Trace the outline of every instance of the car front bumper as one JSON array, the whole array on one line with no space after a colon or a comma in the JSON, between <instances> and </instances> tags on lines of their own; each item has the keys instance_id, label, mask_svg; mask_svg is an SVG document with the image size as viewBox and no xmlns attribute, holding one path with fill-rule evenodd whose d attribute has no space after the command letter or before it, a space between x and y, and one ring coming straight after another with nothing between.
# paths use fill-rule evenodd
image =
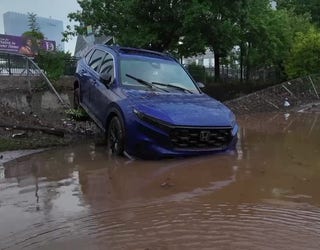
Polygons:
<instances>
[{"instance_id":1,"label":"car front bumper","mask_svg":"<svg viewBox=\"0 0 320 250\"><path fill-rule=\"evenodd\" d=\"M131 124L135 124L128 129L127 128L126 139L126 152L131 155L147 159L158 158L179 157L194 156L214 153L231 150L234 150L237 142L238 125L236 123L233 128L230 128L230 134L227 143L220 147L176 147L172 142L172 138L170 135L172 129L166 129L162 127L160 128L139 120L137 119ZM197 127L193 128L197 130ZM203 129L200 127L198 129Z\"/></svg>"}]
</instances>

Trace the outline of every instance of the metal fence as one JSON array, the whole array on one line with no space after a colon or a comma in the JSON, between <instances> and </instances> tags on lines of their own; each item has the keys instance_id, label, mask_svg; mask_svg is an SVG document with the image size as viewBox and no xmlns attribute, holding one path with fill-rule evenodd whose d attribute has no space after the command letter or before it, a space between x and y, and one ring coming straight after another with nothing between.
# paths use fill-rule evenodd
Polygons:
<instances>
[{"instance_id":1,"label":"metal fence","mask_svg":"<svg viewBox=\"0 0 320 250\"><path fill-rule=\"evenodd\" d=\"M35 67L31 62L30 64L30 59L25 56L19 54L3 52L0 51L0 75L24 76L26 75L33 76L37 76L41 74L37 67ZM71 58L66 60L65 63L64 75L74 75L78 58L74 57ZM36 60L33 61L36 62Z\"/></svg>"},{"instance_id":2,"label":"metal fence","mask_svg":"<svg viewBox=\"0 0 320 250\"><path fill-rule=\"evenodd\" d=\"M245 82L249 82L247 81L265 84L271 83L274 84L281 82L281 78L277 70L273 68L269 68L267 69L260 69L251 71L249 76L247 76L245 71L242 72L242 80ZM186 67L195 80L201 82L205 84L212 84L215 80L215 67L205 68L204 66L194 65L187 65ZM241 72L240 68L227 66L220 66L220 73L219 82L232 82L236 81L240 82L241 78Z\"/></svg>"},{"instance_id":3,"label":"metal fence","mask_svg":"<svg viewBox=\"0 0 320 250\"><path fill-rule=\"evenodd\" d=\"M41 72L31 63L30 62L27 57L17 54L13 54L4 52L0 52L0 75L24 76L28 75L29 76L37 76L41 74Z\"/></svg>"}]
</instances>

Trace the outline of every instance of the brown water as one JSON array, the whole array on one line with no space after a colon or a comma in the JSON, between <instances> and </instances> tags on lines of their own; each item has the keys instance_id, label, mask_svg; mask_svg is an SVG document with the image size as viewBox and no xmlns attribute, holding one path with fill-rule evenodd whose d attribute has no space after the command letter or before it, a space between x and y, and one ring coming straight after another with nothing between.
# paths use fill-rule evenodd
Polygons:
<instances>
[{"instance_id":1,"label":"brown water","mask_svg":"<svg viewBox=\"0 0 320 250\"><path fill-rule=\"evenodd\" d=\"M203 157L154 161L129 160L125 158L115 158L107 156L104 148L91 145L80 145L76 147L52 150L36 154L7 163L0 167L0 249L140 249L145 250L164 249L320 249L320 116L315 114L292 114L288 116L281 114L263 114L238 118L241 126L237 151Z\"/></svg>"}]
</instances>

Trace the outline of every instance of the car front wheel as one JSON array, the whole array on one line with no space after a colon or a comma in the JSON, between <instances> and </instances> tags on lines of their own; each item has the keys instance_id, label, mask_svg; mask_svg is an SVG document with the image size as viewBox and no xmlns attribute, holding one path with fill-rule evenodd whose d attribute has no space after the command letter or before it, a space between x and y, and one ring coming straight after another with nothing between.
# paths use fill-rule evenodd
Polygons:
<instances>
[{"instance_id":1,"label":"car front wheel","mask_svg":"<svg viewBox=\"0 0 320 250\"><path fill-rule=\"evenodd\" d=\"M109 125L107 133L107 139L108 151L115 155L123 155L124 147L124 129L121 120L119 119L120 118L116 116L112 118Z\"/></svg>"},{"instance_id":2,"label":"car front wheel","mask_svg":"<svg viewBox=\"0 0 320 250\"><path fill-rule=\"evenodd\" d=\"M80 91L79 87L78 87L74 89L74 94L73 92L74 96L74 109L76 109L80 108Z\"/></svg>"}]
</instances>

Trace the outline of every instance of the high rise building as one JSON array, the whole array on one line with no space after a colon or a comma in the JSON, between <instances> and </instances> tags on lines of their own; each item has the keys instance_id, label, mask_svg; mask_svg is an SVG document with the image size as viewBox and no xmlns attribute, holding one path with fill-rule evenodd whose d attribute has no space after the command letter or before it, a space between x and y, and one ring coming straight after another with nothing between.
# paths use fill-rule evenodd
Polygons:
<instances>
[{"instance_id":1,"label":"high rise building","mask_svg":"<svg viewBox=\"0 0 320 250\"><path fill-rule=\"evenodd\" d=\"M58 49L64 50L64 43L61 41L63 37L62 35L63 29L63 21L50 18L40 17L36 16L36 20L40 30L44 35L45 39L55 41ZM26 31L30 30L29 25L28 15L20 13L12 12L7 12L3 14L4 28L4 33L7 35L21 36Z\"/></svg>"}]
</instances>

